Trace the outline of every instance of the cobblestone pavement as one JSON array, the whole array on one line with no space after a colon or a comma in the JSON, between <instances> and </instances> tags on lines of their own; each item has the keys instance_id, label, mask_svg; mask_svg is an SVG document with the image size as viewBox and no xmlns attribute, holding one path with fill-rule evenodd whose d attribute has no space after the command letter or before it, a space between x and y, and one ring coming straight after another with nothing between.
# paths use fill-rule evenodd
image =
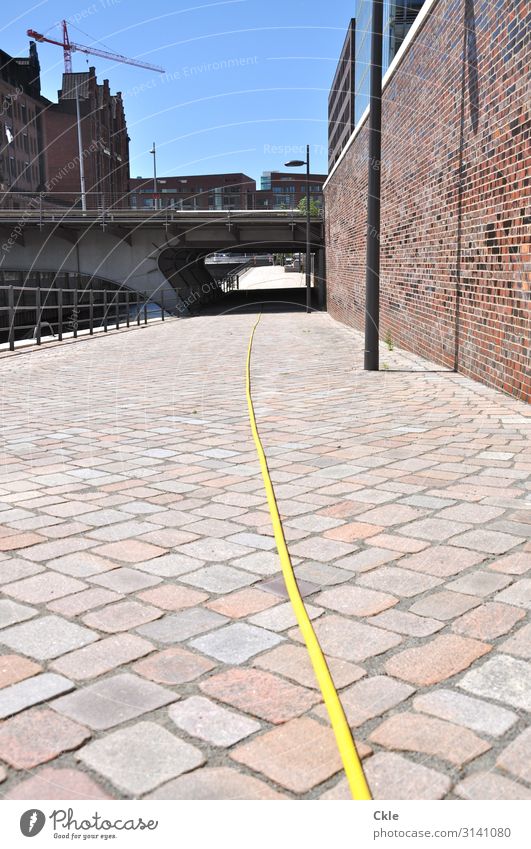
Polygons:
<instances>
[{"instance_id":1,"label":"cobblestone pavement","mask_svg":"<svg viewBox=\"0 0 531 849\"><path fill-rule=\"evenodd\" d=\"M244 390L245 357L253 314L176 320L0 359L3 451L0 485L0 764L0 790L7 799L100 798L347 798L345 779L320 697L281 582L264 492L249 428ZM321 314L265 314L256 334L253 368L255 406L298 578L347 712L375 798L531 798L531 731L525 724L530 698L531 597L529 519L524 500L529 469L529 408L483 386L383 347L381 373L362 372L362 337Z\"/></svg>"}]
</instances>

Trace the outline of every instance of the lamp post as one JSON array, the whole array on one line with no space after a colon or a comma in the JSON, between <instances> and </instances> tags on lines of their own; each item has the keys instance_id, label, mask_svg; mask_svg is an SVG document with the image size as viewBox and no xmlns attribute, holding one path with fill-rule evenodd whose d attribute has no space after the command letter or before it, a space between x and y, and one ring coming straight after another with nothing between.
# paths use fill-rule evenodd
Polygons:
<instances>
[{"instance_id":1,"label":"lamp post","mask_svg":"<svg viewBox=\"0 0 531 849\"><path fill-rule=\"evenodd\" d=\"M156 158L156 145L153 141L153 146L149 153L153 155L153 201L154 209L157 209L158 206L157 201L157 181Z\"/></svg>"},{"instance_id":2,"label":"lamp post","mask_svg":"<svg viewBox=\"0 0 531 849\"><path fill-rule=\"evenodd\" d=\"M310 148L308 144L306 147L306 160L292 160L285 163L285 167L298 167L306 165L306 258L305 265L306 287L306 312L311 313L311 260L310 237L310 218L311 214L310 209Z\"/></svg>"},{"instance_id":3,"label":"lamp post","mask_svg":"<svg viewBox=\"0 0 531 849\"><path fill-rule=\"evenodd\" d=\"M382 46L383 0L372 0L370 86L370 102L369 125L367 231L366 274L365 329L364 370L379 371L379 309L380 229L381 153L381 105L382 83Z\"/></svg>"}]
</instances>

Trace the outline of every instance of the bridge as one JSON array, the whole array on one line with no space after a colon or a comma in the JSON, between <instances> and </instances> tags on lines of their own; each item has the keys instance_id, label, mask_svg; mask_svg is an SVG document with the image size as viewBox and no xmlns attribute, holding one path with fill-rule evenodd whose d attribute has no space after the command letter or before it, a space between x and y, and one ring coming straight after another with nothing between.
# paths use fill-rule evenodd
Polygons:
<instances>
[{"instance_id":1,"label":"bridge","mask_svg":"<svg viewBox=\"0 0 531 849\"><path fill-rule=\"evenodd\" d=\"M219 292L219 283L205 266L205 259L213 253L223 251L291 252L305 250L306 222L305 214L297 210L262 211L242 210L213 211L143 210L110 208L86 209L59 207L37 198L27 201L24 209L0 209L0 271L18 275L18 284L31 283L39 273L53 275L52 282L59 287L61 275L75 275L139 293L177 314L187 314ZM324 224L321 216L312 216L310 238L317 277L324 282Z\"/></svg>"}]
</instances>

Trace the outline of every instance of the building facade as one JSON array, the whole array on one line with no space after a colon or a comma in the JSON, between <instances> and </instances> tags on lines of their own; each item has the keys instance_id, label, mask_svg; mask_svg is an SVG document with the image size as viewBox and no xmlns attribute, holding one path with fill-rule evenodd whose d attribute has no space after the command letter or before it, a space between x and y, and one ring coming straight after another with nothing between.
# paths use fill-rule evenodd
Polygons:
<instances>
[{"instance_id":1,"label":"building facade","mask_svg":"<svg viewBox=\"0 0 531 849\"><path fill-rule=\"evenodd\" d=\"M30 42L28 57L12 57L0 50L0 206L7 208L22 208L29 202L26 193L37 193L44 186L45 172L42 114L49 102L40 95L40 68L35 42Z\"/></svg>"},{"instance_id":2,"label":"building facade","mask_svg":"<svg viewBox=\"0 0 531 849\"><path fill-rule=\"evenodd\" d=\"M302 169L296 172L282 172L276 171L264 172L261 178L261 189L256 191L254 198L254 208L267 210L296 209L306 196L306 171ZM327 175L311 173L310 178L310 199L316 206L321 207L323 198L322 189Z\"/></svg>"},{"instance_id":3,"label":"building facade","mask_svg":"<svg viewBox=\"0 0 531 849\"><path fill-rule=\"evenodd\" d=\"M329 129L328 148L328 158L329 170L334 165L354 129L355 123L354 98L355 84L355 61L356 23L355 19L351 19L347 32L333 81L328 100L328 125Z\"/></svg>"},{"instance_id":4,"label":"building facade","mask_svg":"<svg viewBox=\"0 0 531 849\"><path fill-rule=\"evenodd\" d=\"M427 0L423 13L382 93L382 132L380 262L380 337L390 336L396 345L528 402L531 397L529 231L530 118L527 73L530 58L528 8L518 0L502 0L494 5L488 0ZM366 119L356 130L325 185L327 280L327 308L333 317L362 331L364 326L367 223L368 129Z\"/></svg>"},{"instance_id":5,"label":"building facade","mask_svg":"<svg viewBox=\"0 0 531 849\"><path fill-rule=\"evenodd\" d=\"M330 91L328 103L328 136L329 168L331 169L339 157L353 131L369 104L370 82L372 0L355 0L355 18L351 19ZM386 72L423 4L425 0L383 0L383 23L382 72Z\"/></svg>"},{"instance_id":6,"label":"building facade","mask_svg":"<svg viewBox=\"0 0 531 849\"><path fill-rule=\"evenodd\" d=\"M153 209L156 201L157 208L167 208L183 210L252 209L256 185L255 181L244 173L226 173L221 174L170 176L157 178L156 195L153 177L139 177L130 179L130 188L129 205L136 209Z\"/></svg>"},{"instance_id":7,"label":"building facade","mask_svg":"<svg viewBox=\"0 0 531 849\"><path fill-rule=\"evenodd\" d=\"M121 93L111 94L108 80L98 84L94 67L90 67L88 72L63 74L62 88L58 91L58 104L49 104L43 114L46 172L45 191L59 203L79 205L81 189L80 156L78 137L76 95L79 103L81 135L81 155L83 159L87 207L92 208L100 206L127 206L129 189L129 141Z\"/></svg>"}]
</instances>

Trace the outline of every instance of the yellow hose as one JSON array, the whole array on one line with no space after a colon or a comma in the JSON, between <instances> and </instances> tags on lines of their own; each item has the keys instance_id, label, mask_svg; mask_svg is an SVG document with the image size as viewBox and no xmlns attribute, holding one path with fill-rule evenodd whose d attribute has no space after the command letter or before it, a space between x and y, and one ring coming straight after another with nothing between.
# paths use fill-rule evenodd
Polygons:
<instances>
[{"instance_id":1,"label":"yellow hose","mask_svg":"<svg viewBox=\"0 0 531 849\"><path fill-rule=\"evenodd\" d=\"M304 605L295 577L272 484L262 443L258 431L251 394L251 358L253 341L256 329L262 315L260 315L253 327L249 342L246 365L246 392L251 428L260 463L276 543L285 583L294 612L308 651L310 658L329 716L353 799L358 800L371 800L371 795L347 720L320 645Z\"/></svg>"}]
</instances>

